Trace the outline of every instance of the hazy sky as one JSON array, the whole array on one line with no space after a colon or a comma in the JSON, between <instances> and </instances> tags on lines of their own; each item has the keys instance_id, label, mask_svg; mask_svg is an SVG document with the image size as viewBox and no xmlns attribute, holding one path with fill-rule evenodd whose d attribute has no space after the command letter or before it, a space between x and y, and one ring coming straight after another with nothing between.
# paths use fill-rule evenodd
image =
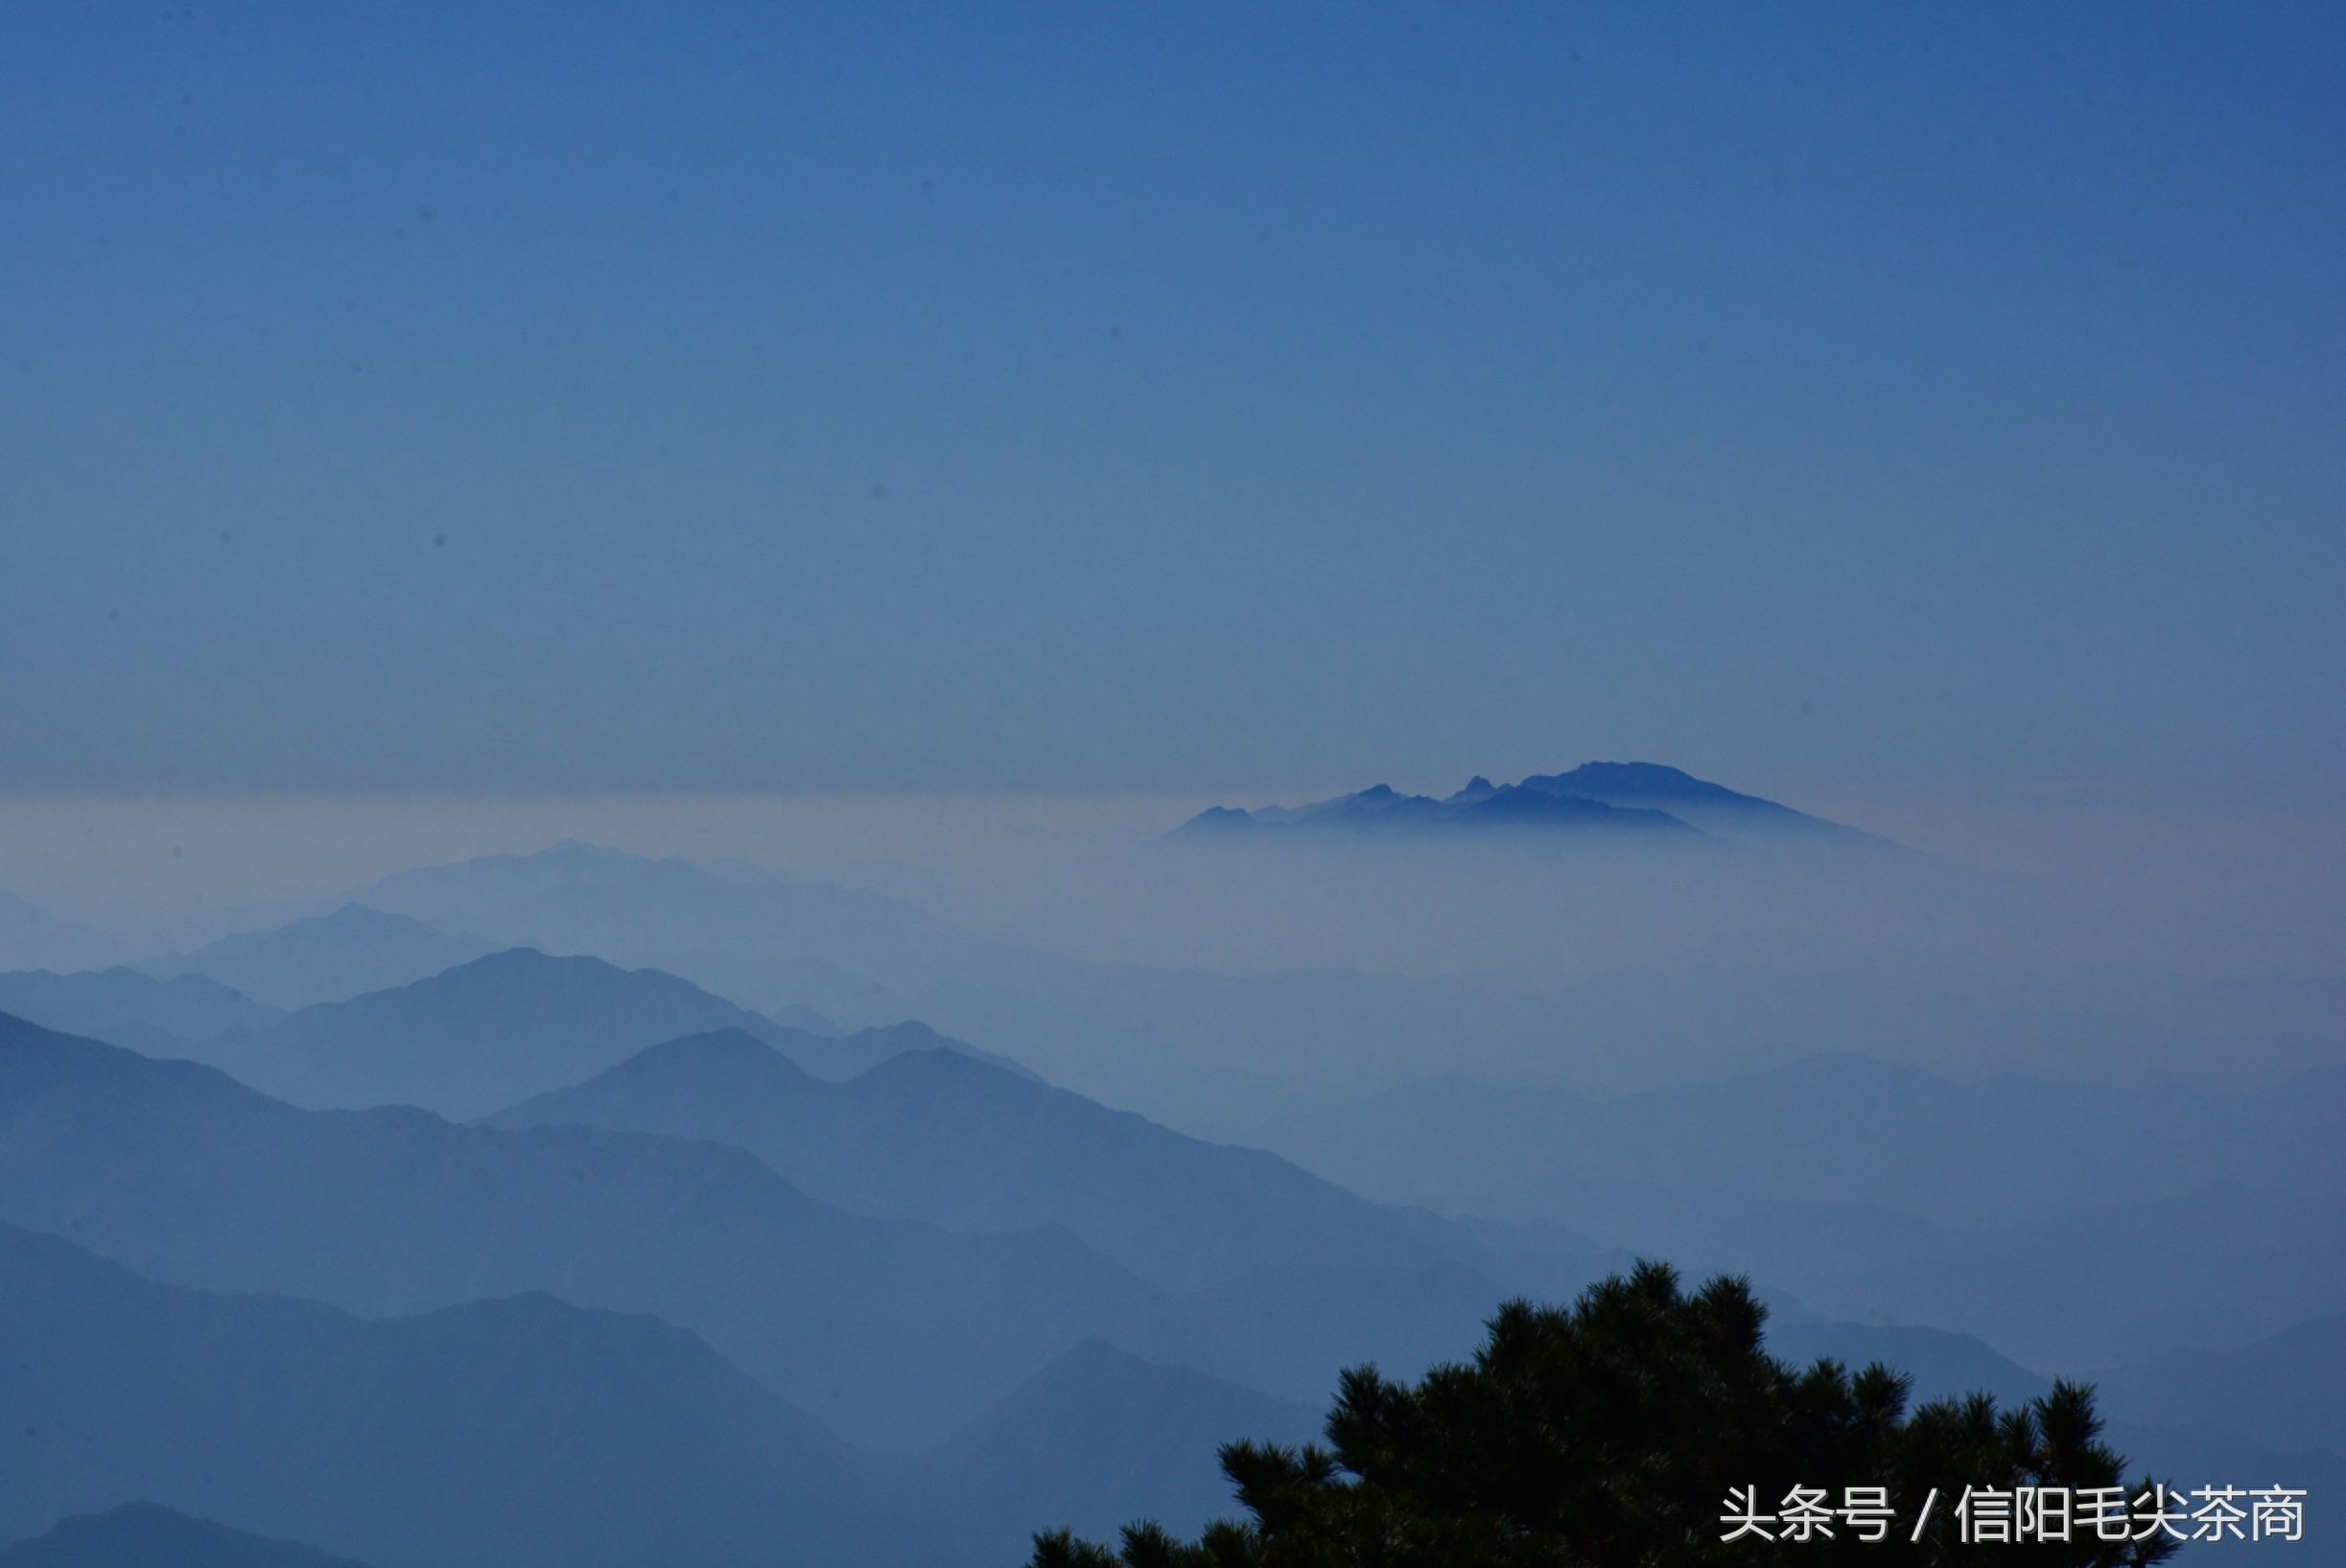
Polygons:
<instances>
[{"instance_id":1,"label":"hazy sky","mask_svg":"<svg viewBox=\"0 0 2346 1568\"><path fill-rule=\"evenodd\" d=\"M1457 782L1621 756L1654 756L1771 792L2087 790L2242 807L2345 800L2346 14L2334 6L1558 7L186 6L0 8L0 789L1166 789Z\"/></svg>"}]
</instances>

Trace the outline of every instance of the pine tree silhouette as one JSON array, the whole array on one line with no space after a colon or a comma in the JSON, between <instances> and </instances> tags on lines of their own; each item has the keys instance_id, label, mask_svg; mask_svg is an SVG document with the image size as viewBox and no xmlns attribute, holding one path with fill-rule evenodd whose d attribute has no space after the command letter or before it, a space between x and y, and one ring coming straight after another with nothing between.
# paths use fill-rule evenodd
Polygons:
<instances>
[{"instance_id":1,"label":"pine tree silhouette","mask_svg":"<svg viewBox=\"0 0 2346 1568\"><path fill-rule=\"evenodd\" d=\"M1830 1359L1798 1369L1765 1353L1765 1310L1743 1278L1722 1277L1688 1295L1669 1266L1646 1263L1589 1288L1570 1309L1506 1303L1471 1363L1437 1367L1414 1387L1389 1382L1371 1368L1347 1371L1326 1426L1327 1445L1290 1449L1236 1441L1220 1454L1248 1519L1217 1523L1188 1543L1147 1522L1126 1528L1118 1550L1079 1540L1063 1531L1038 1536L1030 1568L1921 1568L2021 1562L2061 1568L2131 1568L2171 1556L2171 1538L2103 1542L2093 1524L2072 1525L2072 1542L1964 1543L1955 1509L1970 1487L2008 1496L2025 1487L2078 1492L2123 1486L2124 1460L2103 1442L2090 1390L2067 1381L2024 1407L2001 1411L1987 1394L1909 1408L1911 1380L1878 1363L1854 1373ZM1838 1511L1851 1487L1884 1487L1892 1516L1878 1542L1837 1512L1823 1534L1794 1540L1781 1523L1725 1541L1728 1499L1745 1487L1762 1514L1775 1515L1795 1487L1812 1489Z\"/></svg>"}]
</instances>

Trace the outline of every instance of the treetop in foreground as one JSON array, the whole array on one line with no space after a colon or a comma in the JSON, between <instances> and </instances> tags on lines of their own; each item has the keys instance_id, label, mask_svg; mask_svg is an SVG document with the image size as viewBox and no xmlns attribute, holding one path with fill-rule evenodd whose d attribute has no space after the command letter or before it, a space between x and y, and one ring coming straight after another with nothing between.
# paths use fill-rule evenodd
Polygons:
<instances>
[{"instance_id":1,"label":"treetop in foreground","mask_svg":"<svg viewBox=\"0 0 2346 1568\"><path fill-rule=\"evenodd\" d=\"M2017 1561L2062 1568L2122 1568L2164 1560L2176 1545L2138 1509L2150 1483L2125 1484L2123 1459L2105 1444L2089 1389L2064 1381L2026 1406L2003 1411L1985 1394L1910 1407L1911 1379L1877 1363L1854 1373L1831 1359L1795 1369L1765 1351L1765 1310L1743 1278L1721 1277L1689 1294L1667 1265L1646 1263L1589 1288L1569 1309L1507 1302L1470 1363L1436 1367L1414 1386L1388 1381L1372 1367L1347 1371L1326 1424L1327 1445L1291 1449L1240 1441L1223 1446L1220 1459L1248 1518L1216 1523L1191 1543L1144 1522L1127 1528L1116 1550L1057 1533L1038 1536L1030 1568L1941 1568Z\"/></svg>"}]
</instances>

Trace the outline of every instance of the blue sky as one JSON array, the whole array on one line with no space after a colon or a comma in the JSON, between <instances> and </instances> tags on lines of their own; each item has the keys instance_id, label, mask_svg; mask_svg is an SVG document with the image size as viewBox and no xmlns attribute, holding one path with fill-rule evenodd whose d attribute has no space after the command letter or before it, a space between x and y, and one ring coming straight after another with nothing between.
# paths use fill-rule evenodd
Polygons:
<instances>
[{"instance_id":1,"label":"blue sky","mask_svg":"<svg viewBox=\"0 0 2346 1568\"><path fill-rule=\"evenodd\" d=\"M1774 791L2078 789L2237 807L2341 802L2346 560L2346 24L2334 7L9 7L0 25L0 789L1179 790L1461 781L1635 754Z\"/></svg>"}]
</instances>

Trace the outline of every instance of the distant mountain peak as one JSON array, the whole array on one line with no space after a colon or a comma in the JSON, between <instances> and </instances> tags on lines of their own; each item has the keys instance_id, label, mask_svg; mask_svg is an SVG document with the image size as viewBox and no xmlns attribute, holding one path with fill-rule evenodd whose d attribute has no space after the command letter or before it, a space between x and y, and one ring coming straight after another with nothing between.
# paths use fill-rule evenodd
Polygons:
<instances>
[{"instance_id":1,"label":"distant mountain peak","mask_svg":"<svg viewBox=\"0 0 2346 1568\"><path fill-rule=\"evenodd\" d=\"M558 969L585 970L594 969L618 971L618 967L591 955L553 955L530 945L514 945L452 968L451 972L494 971L551 971Z\"/></svg>"},{"instance_id":2,"label":"distant mountain peak","mask_svg":"<svg viewBox=\"0 0 2346 1568\"><path fill-rule=\"evenodd\" d=\"M547 858L572 857L615 860L637 858L625 851L573 836L562 839L537 852L535 856Z\"/></svg>"},{"instance_id":3,"label":"distant mountain peak","mask_svg":"<svg viewBox=\"0 0 2346 1568\"><path fill-rule=\"evenodd\" d=\"M299 1544L236 1530L151 1502L134 1500L102 1512L71 1515L58 1522L47 1533L0 1550L0 1568L88 1568L101 1563L175 1563L190 1568L363 1568L356 1561Z\"/></svg>"},{"instance_id":4,"label":"distant mountain peak","mask_svg":"<svg viewBox=\"0 0 2346 1568\"><path fill-rule=\"evenodd\" d=\"M373 921L405 920L409 917L393 916L354 900L345 901L327 913L310 918L320 924L353 924Z\"/></svg>"},{"instance_id":5,"label":"distant mountain peak","mask_svg":"<svg viewBox=\"0 0 2346 1568\"><path fill-rule=\"evenodd\" d=\"M1251 811L1220 806L1207 809L1183 826L1181 833L1227 832L1233 830L1345 830L1363 834L1420 833L1465 830L1630 834L1653 840L1718 838L1747 841L1798 834L1814 839L1837 838L1847 844L1886 844L1849 828L1701 779L1670 764L1640 761L1591 761L1560 773L1529 776L1514 784L1497 784L1478 773L1461 790L1443 798L1401 793L1383 782L1352 793L1293 807L1266 807Z\"/></svg>"},{"instance_id":6,"label":"distant mountain peak","mask_svg":"<svg viewBox=\"0 0 2346 1568\"><path fill-rule=\"evenodd\" d=\"M744 1060L787 1059L770 1045L745 1030L736 1027L721 1027L687 1035L647 1046L635 1060L658 1056Z\"/></svg>"},{"instance_id":7,"label":"distant mountain peak","mask_svg":"<svg viewBox=\"0 0 2346 1568\"><path fill-rule=\"evenodd\" d=\"M645 983L688 987L692 984L659 970L631 970L589 953L557 954L530 945L515 945L457 965L402 989L447 988L460 985L484 983L588 981L609 983L641 976Z\"/></svg>"},{"instance_id":8,"label":"distant mountain peak","mask_svg":"<svg viewBox=\"0 0 2346 1568\"><path fill-rule=\"evenodd\" d=\"M355 901L344 902L329 913L312 918L307 924L322 928L369 930L379 928L432 929L411 917L390 913Z\"/></svg>"},{"instance_id":9,"label":"distant mountain peak","mask_svg":"<svg viewBox=\"0 0 2346 1568\"><path fill-rule=\"evenodd\" d=\"M1591 761L1560 774L1526 777L1522 787L1592 797L1626 796L1659 798L1724 798L1744 800L1758 800L1696 777L1675 766L1640 761Z\"/></svg>"},{"instance_id":10,"label":"distant mountain peak","mask_svg":"<svg viewBox=\"0 0 2346 1568\"><path fill-rule=\"evenodd\" d=\"M274 927L234 932L191 952L155 957L139 966L156 975L199 974L230 984L258 1000L285 1010L341 1000L425 978L490 952L492 945L474 935L449 931L361 901L349 901L326 913L307 916Z\"/></svg>"},{"instance_id":11,"label":"distant mountain peak","mask_svg":"<svg viewBox=\"0 0 2346 1568\"><path fill-rule=\"evenodd\" d=\"M458 964L425 978L306 1009L242 1042L232 1058L238 1075L273 1094L316 1110L411 1103L457 1120L476 1116L598 1073L658 1042L726 1028L783 1039L782 1027L662 970L622 968L590 955L555 955L521 945Z\"/></svg>"},{"instance_id":12,"label":"distant mountain peak","mask_svg":"<svg viewBox=\"0 0 2346 1568\"><path fill-rule=\"evenodd\" d=\"M741 1028L728 1027L684 1036L648 1046L608 1071L613 1075L645 1076L675 1071L693 1072L709 1070L769 1072L781 1077L810 1081L810 1075L786 1054Z\"/></svg>"},{"instance_id":13,"label":"distant mountain peak","mask_svg":"<svg viewBox=\"0 0 2346 1568\"><path fill-rule=\"evenodd\" d=\"M964 1050L956 1050L941 1043L934 1046L912 1046L876 1063L851 1082L866 1084L905 1080L920 1082L982 1082L992 1080L1032 1083Z\"/></svg>"},{"instance_id":14,"label":"distant mountain peak","mask_svg":"<svg viewBox=\"0 0 2346 1568\"><path fill-rule=\"evenodd\" d=\"M1445 799L1404 793L1382 782L1355 792L1291 807L1271 807L1253 811L1215 807L1190 820L1181 831L1205 832L1246 829L1348 831L1367 834L1412 833L1566 826L1639 833L1665 832L1699 837L1686 824L1642 806L1619 808L1567 792L1533 790L1523 785L1493 786L1479 775L1466 789Z\"/></svg>"},{"instance_id":15,"label":"distant mountain peak","mask_svg":"<svg viewBox=\"0 0 2346 1568\"><path fill-rule=\"evenodd\" d=\"M926 1022L918 1019L905 1019L890 1024L874 1026L856 1031L850 1038L856 1041L882 1046L901 1052L928 1051L945 1051L957 1054L970 1054L971 1049L961 1042L944 1035Z\"/></svg>"}]
</instances>

